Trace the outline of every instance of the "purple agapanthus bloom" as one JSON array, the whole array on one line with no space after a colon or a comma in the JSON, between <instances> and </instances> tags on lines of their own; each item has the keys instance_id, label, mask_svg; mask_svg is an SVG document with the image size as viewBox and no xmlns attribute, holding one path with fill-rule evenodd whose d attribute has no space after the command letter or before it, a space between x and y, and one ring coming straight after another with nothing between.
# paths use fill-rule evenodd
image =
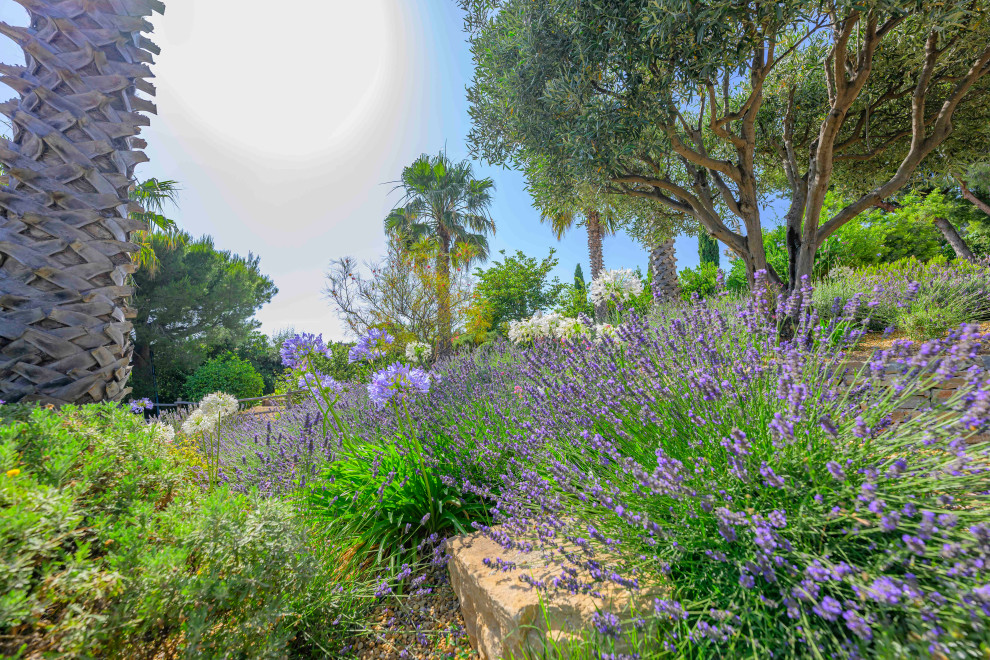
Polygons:
<instances>
[{"instance_id":1,"label":"purple agapanthus bloom","mask_svg":"<svg viewBox=\"0 0 990 660\"><path fill-rule=\"evenodd\" d=\"M320 354L332 357L331 352L323 341L322 334L316 335L309 333L302 333L289 338L281 345L280 354L284 366L291 369L305 368L311 356Z\"/></svg>"},{"instance_id":2,"label":"purple agapanthus bloom","mask_svg":"<svg viewBox=\"0 0 990 660\"><path fill-rule=\"evenodd\" d=\"M326 394L333 395L340 394L343 390L343 385L328 375L322 373L314 370L303 375L298 381L298 385L300 389L307 389L315 396L320 396L321 387Z\"/></svg>"},{"instance_id":3,"label":"purple agapanthus bloom","mask_svg":"<svg viewBox=\"0 0 990 660\"><path fill-rule=\"evenodd\" d=\"M430 388L430 376L425 371L396 362L375 374L368 386L369 396L374 403L381 407L390 402L398 403L414 395L428 393Z\"/></svg>"},{"instance_id":4,"label":"purple agapanthus bloom","mask_svg":"<svg viewBox=\"0 0 990 660\"><path fill-rule=\"evenodd\" d=\"M146 410L154 408L153 402L147 398L135 400L130 402L129 406L132 413L137 414L143 413Z\"/></svg>"},{"instance_id":5,"label":"purple agapanthus bloom","mask_svg":"<svg viewBox=\"0 0 990 660\"><path fill-rule=\"evenodd\" d=\"M383 329L371 328L365 336L360 339L355 346L350 349L348 357L350 363L366 360L373 360L387 355L389 345L393 343L394 339Z\"/></svg>"}]
</instances>

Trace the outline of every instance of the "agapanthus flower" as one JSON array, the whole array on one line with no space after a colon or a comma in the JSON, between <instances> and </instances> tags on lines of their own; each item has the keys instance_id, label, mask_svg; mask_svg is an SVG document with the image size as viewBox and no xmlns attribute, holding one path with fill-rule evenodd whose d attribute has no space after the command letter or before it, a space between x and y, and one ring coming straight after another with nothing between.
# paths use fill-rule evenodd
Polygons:
<instances>
[{"instance_id":1,"label":"agapanthus flower","mask_svg":"<svg viewBox=\"0 0 990 660\"><path fill-rule=\"evenodd\" d=\"M215 392L206 396L199 404L199 408L205 416L210 416L215 418L222 417L236 413L239 407L238 400L232 395L221 392Z\"/></svg>"},{"instance_id":2,"label":"agapanthus flower","mask_svg":"<svg viewBox=\"0 0 990 660\"><path fill-rule=\"evenodd\" d=\"M412 363L421 365L426 363L432 355L432 349L430 345L423 342L413 341L406 344L405 354L407 359Z\"/></svg>"},{"instance_id":3,"label":"agapanthus flower","mask_svg":"<svg viewBox=\"0 0 990 660\"><path fill-rule=\"evenodd\" d=\"M513 343L520 344L530 343L538 339L553 337L557 326L564 321L564 317L556 313L544 314L539 311L529 319L510 322L508 337Z\"/></svg>"},{"instance_id":4,"label":"agapanthus flower","mask_svg":"<svg viewBox=\"0 0 990 660\"><path fill-rule=\"evenodd\" d=\"M397 362L374 374L368 388L370 398L377 406L384 406L390 402L399 403L418 394L425 394L429 392L430 384L430 376L423 370Z\"/></svg>"},{"instance_id":5,"label":"agapanthus flower","mask_svg":"<svg viewBox=\"0 0 990 660\"><path fill-rule=\"evenodd\" d=\"M366 360L370 361L376 359L383 357L388 354L388 347L393 343L394 339L384 330L376 328L371 328L350 350L348 356L350 363Z\"/></svg>"},{"instance_id":6,"label":"agapanthus flower","mask_svg":"<svg viewBox=\"0 0 990 660\"><path fill-rule=\"evenodd\" d=\"M218 421L215 416L204 415L203 410L196 408L182 424L182 432L187 435L194 435L198 433L210 433L215 429Z\"/></svg>"},{"instance_id":7,"label":"agapanthus flower","mask_svg":"<svg viewBox=\"0 0 990 660\"><path fill-rule=\"evenodd\" d=\"M595 325L596 342L601 342L607 338L613 342L617 343L621 342L618 329L614 325L605 323Z\"/></svg>"},{"instance_id":8,"label":"agapanthus flower","mask_svg":"<svg viewBox=\"0 0 990 660\"><path fill-rule=\"evenodd\" d=\"M129 403L130 410L132 413L139 414L147 410L154 408L153 402L147 398L137 399Z\"/></svg>"},{"instance_id":9,"label":"agapanthus flower","mask_svg":"<svg viewBox=\"0 0 990 660\"><path fill-rule=\"evenodd\" d=\"M152 429L152 433L155 438L166 443L170 443L174 441L175 435L175 430L172 425L159 422L157 422L151 425Z\"/></svg>"},{"instance_id":10,"label":"agapanthus flower","mask_svg":"<svg viewBox=\"0 0 990 660\"><path fill-rule=\"evenodd\" d=\"M537 339L536 326L532 323L532 319L523 319L525 320L511 321L509 324L508 337L511 342L518 344L523 344L531 342Z\"/></svg>"},{"instance_id":11,"label":"agapanthus flower","mask_svg":"<svg viewBox=\"0 0 990 660\"><path fill-rule=\"evenodd\" d=\"M322 334L316 335L309 333L302 333L286 339L280 350L280 354L283 365L290 369L306 368L311 357L315 355L323 355L331 357L332 353L323 341Z\"/></svg>"},{"instance_id":12,"label":"agapanthus flower","mask_svg":"<svg viewBox=\"0 0 990 660\"><path fill-rule=\"evenodd\" d=\"M343 391L343 385L330 376L314 370L306 373L298 379L298 388L309 390L313 396L321 396L321 389L326 394L333 396L337 395Z\"/></svg>"},{"instance_id":13,"label":"agapanthus flower","mask_svg":"<svg viewBox=\"0 0 990 660\"><path fill-rule=\"evenodd\" d=\"M626 268L610 270L603 271L591 284L589 290L592 302L597 305L614 300L625 301L640 295L643 291L643 286L641 281L634 271Z\"/></svg>"}]
</instances>

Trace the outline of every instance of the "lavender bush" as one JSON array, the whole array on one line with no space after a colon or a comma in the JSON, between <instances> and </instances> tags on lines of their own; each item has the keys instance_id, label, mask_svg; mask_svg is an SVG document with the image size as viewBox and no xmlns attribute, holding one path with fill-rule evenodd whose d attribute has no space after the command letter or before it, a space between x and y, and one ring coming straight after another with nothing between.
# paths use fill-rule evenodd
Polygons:
<instances>
[{"instance_id":1,"label":"lavender bush","mask_svg":"<svg viewBox=\"0 0 990 660\"><path fill-rule=\"evenodd\" d=\"M814 294L815 304L822 316L831 316L837 299L839 310L855 297L873 302L869 311L872 330L883 330L889 327L905 330L914 339L929 339L943 336L951 329L962 323L990 320L990 266L983 262L975 263L959 260L948 262L942 257L923 264L912 257L894 262L853 270L846 268L835 270L817 286ZM867 313L864 306L861 317Z\"/></svg>"},{"instance_id":2,"label":"lavender bush","mask_svg":"<svg viewBox=\"0 0 990 660\"><path fill-rule=\"evenodd\" d=\"M730 314L698 304L681 318L662 318L652 326L632 317L620 329L621 342L540 342L527 355L525 395L533 418L527 466L505 476L496 510L501 525L487 531L506 548L538 550L561 565L560 577L539 589L596 592L607 582L636 590L652 584L668 584L674 593L631 621L612 621L597 631L606 640L639 627L638 617L649 614L657 633L644 649L679 656L825 657L978 654L988 638L990 534L987 510L987 443L974 435L986 425L990 386L985 372L969 364L984 339L972 325L920 346L904 341L876 355L863 370L858 387L840 386L843 351L860 333L847 314L823 326L814 309L800 307L812 294L808 288L777 310L801 321L792 341L779 341L777 313L768 296L754 297ZM936 410L921 411L913 420L894 425L890 415L900 402L949 378L963 378L968 385Z\"/></svg>"},{"instance_id":3,"label":"lavender bush","mask_svg":"<svg viewBox=\"0 0 990 660\"><path fill-rule=\"evenodd\" d=\"M561 566L559 578L534 588L595 593L608 584L639 591L660 584L672 592L642 613L600 612L595 653L611 653L615 640L631 636L645 656L857 657L979 656L988 640L990 537L986 440L981 436L990 410L990 379L974 359L985 340L976 327L962 325L946 337L921 344L900 340L868 361L854 386L842 383L845 355L871 323L869 298L856 296L823 321L809 286L788 301L762 292L741 302L724 299L656 310L649 320L627 311L609 332L546 334L517 347L503 342L437 362L427 374L401 364L379 372L364 383L327 384L315 375L313 382L332 392L270 418L241 417L226 435L222 473L233 488L281 496L301 494L307 516L336 543L363 549L361 560L399 577L415 548L434 550L442 535L480 528L505 547L543 553ZM900 404L950 378L965 385L950 398L897 424L892 414ZM784 341L779 332L784 318L799 319Z\"/></svg>"}]
</instances>

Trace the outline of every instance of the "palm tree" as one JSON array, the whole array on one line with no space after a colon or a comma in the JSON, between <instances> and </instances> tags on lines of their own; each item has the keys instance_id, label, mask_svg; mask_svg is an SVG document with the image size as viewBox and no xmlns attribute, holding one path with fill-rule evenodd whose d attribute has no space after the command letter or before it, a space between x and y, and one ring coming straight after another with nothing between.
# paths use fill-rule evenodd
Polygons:
<instances>
[{"instance_id":1,"label":"palm tree","mask_svg":"<svg viewBox=\"0 0 990 660\"><path fill-rule=\"evenodd\" d=\"M576 225L585 227L587 234L591 276L592 281L597 278L600 273L604 268L603 253L603 238L607 235L614 235L619 228L620 222L610 208L606 207L604 213L595 206L590 206L579 212L573 208L566 207L548 212L541 216L541 221L549 223L557 239L561 240L564 234Z\"/></svg>"},{"instance_id":2,"label":"palm tree","mask_svg":"<svg viewBox=\"0 0 990 660\"><path fill-rule=\"evenodd\" d=\"M651 250L649 258L649 268L651 273L652 289L654 300L659 301L672 301L680 298L680 287L677 276L676 263L675 240L671 238L658 244Z\"/></svg>"},{"instance_id":3,"label":"palm tree","mask_svg":"<svg viewBox=\"0 0 990 660\"><path fill-rule=\"evenodd\" d=\"M165 9L159 0L15 0L29 12L28 28L0 23L0 31L24 49L26 66L0 65L0 79L18 93L20 97L0 105L0 113L11 119L11 140L0 140L0 160L9 174L0 188L0 357L0 398L10 401L37 401L59 405L121 399L126 395L132 352L128 276L136 267L129 256L139 248L130 241L130 232L147 229L144 223L128 216L138 206L127 198L135 165L147 158L138 150L146 145L137 136L155 106L136 92L154 95L149 64L159 49L142 34L152 29L145 17Z\"/></svg>"},{"instance_id":4,"label":"palm tree","mask_svg":"<svg viewBox=\"0 0 990 660\"><path fill-rule=\"evenodd\" d=\"M132 232L131 241L139 246L139 251L131 255L133 262L153 276L161 265L156 253L151 239L153 235L163 239L157 242L166 249L173 249L184 242L184 235L178 228L175 222L165 216L166 205L178 207L178 193L180 189L176 181L151 178L133 185L129 192L129 198L141 205L144 210L131 212L129 217L145 222L148 226L148 230Z\"/></svg>"},{"instance_id":5,"label":"palm tree","mask_svg":"<svg viewBox=\"0 0 990 660\"><path fill-rule=\"evenodd\" d=\"M483 261L488 258L489 250L487 234L495 232L495 224L489 212L493 199L494 183L490 178L476 179L469 161L451 162L444 151L433 157L424 154L404 169L396 189L403 192L403 199L384 220L386 231L413 244L426 240L435 244L437 250L436 263L437 278L439 354L449 352L452 330L452 318L450 300L450 272L452 252L456 249L469 252L477 260Z\"/></svg>"}]
</instances>

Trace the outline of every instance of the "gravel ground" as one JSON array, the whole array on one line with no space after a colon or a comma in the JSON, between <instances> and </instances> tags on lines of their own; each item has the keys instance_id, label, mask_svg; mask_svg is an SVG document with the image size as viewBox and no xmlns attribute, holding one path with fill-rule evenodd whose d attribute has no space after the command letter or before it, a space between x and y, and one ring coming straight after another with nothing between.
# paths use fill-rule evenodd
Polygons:
<instances>
[{"instance_id":1,"label":"gravel ground","mask_svg":"<svg viewBox=\"0 0 990 660\"><path fill-rule=\"evenodd\" d=\"M450 585L446 569L442 567L432 570L423 585L430 592L410 595L390 596L382 600L369 616L369 631L353 639L347 657L362 660L383 660L402 659L431 660L438 659L477 660L479 656L470 646L456 596Z\"/></svg>"}]
</instances>

